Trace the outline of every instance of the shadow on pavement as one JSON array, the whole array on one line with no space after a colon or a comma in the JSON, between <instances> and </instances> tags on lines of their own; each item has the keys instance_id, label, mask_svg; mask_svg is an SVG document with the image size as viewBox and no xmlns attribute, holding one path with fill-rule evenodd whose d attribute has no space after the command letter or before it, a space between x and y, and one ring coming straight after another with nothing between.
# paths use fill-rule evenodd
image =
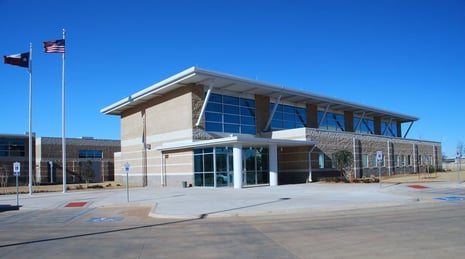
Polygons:
<instances>
[{"instance_id":1,"label":"shadow on pavement","mask_svg":"<svg viewBox=\"0 0 465 259\"><path fill-rule=\"evenodd\" d=\"M280 199L272 201L234 208L219 211L215 211L207 213L202 214L199 216L194 218L178 220L167 222L140 226L118 229L103 231L72 235L51 238L47 238L35 240L19 242L15 243L0 245L0 248L10 247L30 244L46 242L59 240L63 240L83 237L100 235L128 231L141 229L155 227L163 226L182 223L189 222L197 221L198 220L205 219L208 215L213 214L229 211L238 210L246 208L254 207L263 205L288 200L291 198L280 198ZM13 207L17 208L16 206Z\"/></svg>"},{"instance_id":2,"label":"shadow on pavement","mask_svg":"<svg viewBox=\"0 0 465 259\"><path fill-rule=\"evenodd\" d=\"M7 204L0 204L0 213L2 212L15 210L19 210L19 207L21 206L14 206Z\"/></svg>"}]
</instances>

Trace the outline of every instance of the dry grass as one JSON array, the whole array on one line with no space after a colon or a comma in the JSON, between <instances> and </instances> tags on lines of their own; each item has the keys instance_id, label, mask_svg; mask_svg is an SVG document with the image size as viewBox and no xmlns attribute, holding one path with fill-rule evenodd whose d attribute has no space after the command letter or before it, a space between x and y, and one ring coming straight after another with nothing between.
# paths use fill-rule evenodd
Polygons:
<instances>
[{"instance_id":1,"label":"dry grass","mask_svg":"<svg viewBox=\"0 0 465 259\"><path fill-rule=\"evenodd\" d=\"M458 181L463 182L465 179L465 171L461 170L463 171L457 172L440 172L432 173L426 174L428 173L423 173L412 175L405 175L387 176L383 176L382 179L383 182L392 183L402 183L425 182L434 182L447 181L451 182Z\"/></svg>"},{"instance_id":2,"label":"dry grass","mask_svg":"<svg viewBox=\"0 0 465 259\"><path fill-rule=\"evenodd\" d=\"M126 188L125 184L122 184L114 182L106 182L102 183L89 183L88 188L85 183L81 184L67 184L67 191L95 190L109 189L122 188ZM63 192L63 184L58 184L56 185L34 185L32 189L33 193L46 192ZM9 186L7 187L0 187L0 194L16 194L16 186ZM18 193L29 193L29 186L18 186Z\"/></svg>"}]
</instances>

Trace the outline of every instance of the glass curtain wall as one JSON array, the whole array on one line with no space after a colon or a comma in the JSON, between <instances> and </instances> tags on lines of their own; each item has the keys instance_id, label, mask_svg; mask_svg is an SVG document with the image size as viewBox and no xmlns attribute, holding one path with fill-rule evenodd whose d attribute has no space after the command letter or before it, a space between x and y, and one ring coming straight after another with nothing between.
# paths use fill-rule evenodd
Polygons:
<instances>
[{"instance_id":1,"label":"glass curtain wall","mask_svg":"<svg viewBox=\"0 0 465 259\"><path fill-rule=\"evenodd\" d=\"M306 127L307 121L306 109L301 107L296 107L288 105L279 104L277 107L272 119L271 126L272 130L290 129L297 128ZM270 111L274 110L275 103L270 103Z\"/></svg>"},{"instance_id":2,"label":"glass curtain wall","mask_svg":"<svg viewBox=\"0 0 465 259\"><path fill-rule=\"evenodd\" d=\"M397 137L397 127L394 123L390 122L382 121L381 124L381 132L382 132L384 136Z\"/></svg>"},{"instance_id":3,"label":"glass curtain wall","mask_svg":"<svg viewBox=\"0 0 465 259\"><path fill-rule=\"evenodd\" d=\"M207 104L205 112L205 130L213 132L239 133L244 134L256 134L255 117L255 100L230 96L215 94L212 93Z\"/></svg>"},{"instance_id":4,"label":"glass curtain wall","mask_svg":"<svg viewBox=\"0 0 465 259\"><path fill-rule=\"evenodd\" d=\"M212 148L198 149L194 150L194 182L195 186L212 187L216 187L233 186L233 152L232 148L222 147ZM244 164L243 185L269 184L269 160L268 149L262 148L245 148L243 151L243 162Z\"/></svg>"},{"instance_id":5,"label":"glass curtain wall","mask_svg":"<svg viewBox=\"0 0 465 259\"><path fill-rule=\"evenodd\" d=\"M354 122L354 126L359 125L359 126L356 130L355 128L355 132L367 134L374 134L374 121L366 118L362 119L357 117L354 117L353 124Z\"/></svg>"},{"instance_id":6,"label":"glass curtain wall","mask_svg":"<svg viewBox=\"0 0 465 259\"><path fill-rule=\"evenodd\" d=\"M335 113L329 112L326 113L322 111L318 111L318 122L320 123L319 128L322 129L337 131L344 131L344 115Z\"/></svg>"},{"instance_id":7,"label":"glass curtain wall","mask_svg":"<svg viewBox=\"0 0 465 259\"><path fill-rule=\"evenodd\" d=\"M194 182L195 186L209 186L213 187L214 185L213 157L213 148L208 148L204 149L198 149L194 150Z\"/></svg>"}]
</instances>

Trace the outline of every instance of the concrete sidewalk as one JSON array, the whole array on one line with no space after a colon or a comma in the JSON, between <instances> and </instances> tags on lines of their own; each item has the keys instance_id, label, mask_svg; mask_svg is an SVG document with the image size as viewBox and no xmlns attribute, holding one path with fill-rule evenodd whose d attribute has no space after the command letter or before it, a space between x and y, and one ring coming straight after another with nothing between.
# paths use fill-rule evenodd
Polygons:
<instances>
[{"instance_id":1,"label":"concrete sidewalk","mask_svg":"<svg viewBox=\"0 0 465 259\"><path fill-rule=\"evenodd\" d=\"M412 188L405 184L384 184L381 189L379 184L339 184L315 183L292 185L251 187L242 189L224 188L188 188L160 187L130 188L128 193L125 188L109 190L75 191L52 193L19 194L19 200L20 210L51 209L80 206L90 208L117 206L148 206L152 208L150 215L154 217L184 218L262 215L309 211L325 211L399 205L424 201L434 201L433 196L447 195L448 190L454 190L456 195L465 194L465 185L454 183L447 182L443 183L432 183L422 184L429 188L421 189ZM0 205L16 206L16 195L0 195ZM442 190L438 192L431 192L431 190Z\"/></svg>"}]
</instances>

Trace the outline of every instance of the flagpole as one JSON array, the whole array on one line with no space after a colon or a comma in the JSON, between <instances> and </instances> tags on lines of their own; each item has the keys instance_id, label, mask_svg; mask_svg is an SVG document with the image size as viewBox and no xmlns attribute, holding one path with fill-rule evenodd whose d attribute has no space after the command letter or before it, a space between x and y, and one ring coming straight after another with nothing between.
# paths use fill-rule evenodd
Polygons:
<instances>
[{"instance_id":1,"label":"flagpole","mask_svg":"<svg viewBox=\"0 0 465 259\"><path fill-rule=\"evenodd\" d=\"M32 43L30 43L29 58L29 65L28 63L29 71L29 127L28 131L29 143L28 142L29 146L28 145L29 150L28 155L29 153L29 165L28 163L29 169L29 195L32 195L33 190L32 187L32 182L33 184L32 177L33 166L32 163L32 152L33 154L32 147Z\"/></svg>"},{"instance_id":2,"label":"flagpole","mask_svg":"<svg viewBox=\"0 0 465 259\"><path fill-rule=\"evenodd\" d=\"M63 193L66 193L67 188L66 185L66 174L67 176L66 167L67 169L66 160L66 147L65 126L65 50L62 54L62 151L63 171ZM65 29L63 29L63 40L65 40Z\"/></svg>"}]
</instances>

